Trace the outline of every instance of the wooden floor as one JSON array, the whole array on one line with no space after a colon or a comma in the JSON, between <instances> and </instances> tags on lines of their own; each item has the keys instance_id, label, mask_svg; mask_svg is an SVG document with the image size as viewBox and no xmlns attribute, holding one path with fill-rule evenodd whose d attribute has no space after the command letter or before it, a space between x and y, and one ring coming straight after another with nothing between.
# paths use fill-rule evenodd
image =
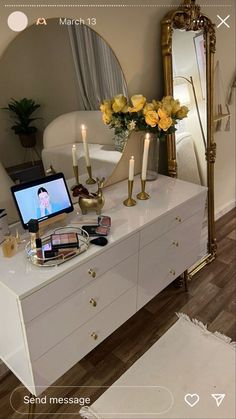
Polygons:
<instances>
[{"instance_id":1,"label":"wooden floor","mask_svg":"<svg viewBox=\"0 0 236 419\"><path fill-rule=\"evenodd\" d=\"M183 312L208 324L209 330L222 332L236 341L236 209L222 217L217 223L218 256L215 261L196 274L189 285L188 293L171 285L162 292L81 361L72 368L60 379L54 384L58 386L91 386L86 388L72 388L60 390L53 388L48 389L44 394L56 397L61 396L79 396L90 397L93 403L106 389L98 386L109 386L117 379L171 327L177 321L176 312ZM10 406L9 400L12 392L21 383L10 373L0 382L0 417L5 419L10 418L21 418L26 417L14 412ZM44 416L36 414L36 418L50 419L54 418L75 418L74 415L62 414L68 412L68 406L40 406L39 412L44 412ZM18 410L23 412L22 401L23 397L18 395L13 401ZM28 392L24 387L21 394L28 396ZM78 407L73 411L78 412ZM49 415L46 413L58 413Z\"/></svg>"}]
</instances>

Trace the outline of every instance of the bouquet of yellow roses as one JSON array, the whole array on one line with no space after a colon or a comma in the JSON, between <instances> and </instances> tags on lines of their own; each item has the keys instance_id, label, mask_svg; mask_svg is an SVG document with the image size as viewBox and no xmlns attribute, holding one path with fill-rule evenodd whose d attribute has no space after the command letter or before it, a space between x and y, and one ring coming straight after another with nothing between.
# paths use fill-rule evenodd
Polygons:
<instances>
[{"instance_id":1,"label":"bouquet of yellow roses","mask_svg":"<svg viewBox=\"0 0 236 419\"><path fill-rule=\"evenodd\" d=\"M131 97L131 104L129 104L128 100L123 94L114 96L111 100L104 100L100 107L103 114L103 120L109 127L114 129L116 134L126 131L129 133L134 130L139 131L144 131L158 134L158 138L163 138L167 134L173 134L176 130L175 125L183 118L187 117L189 110L186 106L181 106L179 100L175 100L172 96L166 96L160 101L153 100L152 102L147 102L147 99L142 95L135 95Z\"/></svg>"}]
</instances>

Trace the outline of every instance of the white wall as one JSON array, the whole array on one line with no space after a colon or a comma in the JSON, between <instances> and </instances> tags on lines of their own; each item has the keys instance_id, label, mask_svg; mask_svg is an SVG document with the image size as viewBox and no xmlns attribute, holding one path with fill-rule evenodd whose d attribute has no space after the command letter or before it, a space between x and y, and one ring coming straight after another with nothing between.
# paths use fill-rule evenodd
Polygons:
<instances>
[{"instance_id":1,"label":"white wall","mask_svg":"<svg viewBox=\"0 0 236 419\"><path fill-rule=\"evenodd\" d=\"M236 178L235 167L236 153L235 144L235 116L236 112L235 108L236 98L236 89L234 89L233 102L230 108L232 117L231 120L231 130L228 132L223 131L215 134L215 139L217 146L217 157L215 167L215 200L216 216L218 217L232 208L235 207ZM236 63L235 50L235 1L230 2L232 5L232 10L222 7L218 7L216 10L211 8L209 15L218 25L220 21L216 16L218 13L222 18L230 14L230 19L226 22L230 24L230 30L224 25L216 30L217 40L216 52L215 57L215 61L219 60L224 83L227 90L235 73L235 67Z\"/></svg>"},{"instance_id":2,"label":"white wall","mask_svg":"<svg viewBox=\"0 0 236 419\"><path fill-rule=\"evenodd\" d=\"M163 83L160 38L160 22L164 15L172 8L167 5L180 4L175 0L159 1L167 7L113 8L80 8L70 9L66 13L64 9L47 8L43 9L32 8L25 10L31 24L40 16L51 17L61 16L86 18L96 16L97 24L95 28L113 48L124 71L130 94L141 93L150 98L160 97L163 91ZM231 130L227 133L216 133L217 151L216 174L215 178L216 192L216 211L231 207L235 201L235 122L233 116ZM235 1L230 9L223 7L208 7L212 4L217 4L220 0L208 0L207 7L205 0L198 2L206 5L201 8L213 21L220 23L217 14L223 17L231 15L230 22L231 26L230 30L223 26L217 29L217 51L216 58L220 60L221 67L224 77L226 86L228 86L234 74L235 68L235 26L234 22L235 10ZM2 54L11 40L17 35L7 28L7 17L12 10L8 8L2 8L1 14L0 37L0 54ZM125 4L132 3L143 4L143 0L133 1L126 0ZM108 4L121 3L111 0L102 2ZM235 105L231 107L232 115L235 115ZM49 4L47 0L41 0L41 4ZM25 0L23 4L30 4L30 0ZM151 0L149 3L159 3Z\"/></svg>"}]
</instances>

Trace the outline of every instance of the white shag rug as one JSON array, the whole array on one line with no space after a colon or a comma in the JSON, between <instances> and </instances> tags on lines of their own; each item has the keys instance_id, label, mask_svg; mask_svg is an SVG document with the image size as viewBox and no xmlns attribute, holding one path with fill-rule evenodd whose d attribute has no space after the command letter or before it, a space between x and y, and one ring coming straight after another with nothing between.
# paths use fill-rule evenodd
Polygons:
<instances>
[{"instance_id":1,"label":"white shag rug","mask_svg":"<svg viewBox=\"0 0 236 419\"><path fill-rule=\"evenodd\" d=\"M81 418L102 419L156 419L160 418L203 419L235 419L236 415L235 408L235 346L231 339L217 332L213 334L200 322L196 320L191 320L185 314L178 314L179 320L128 370L110 387L103 394L91 407L85 407L80 410ZM211 395L225 394L222 402L218 408L216 401L217 397Z\"/></svg>"}]
</instances>

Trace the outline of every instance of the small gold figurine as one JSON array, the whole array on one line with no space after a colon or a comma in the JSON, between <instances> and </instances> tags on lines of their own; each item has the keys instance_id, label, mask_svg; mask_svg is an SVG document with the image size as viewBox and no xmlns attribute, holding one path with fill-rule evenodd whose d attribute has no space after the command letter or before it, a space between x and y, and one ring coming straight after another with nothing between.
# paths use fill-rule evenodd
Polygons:
<instances>
[{"instance_id":1,"label":"small gold figurine","mask_svg":"<svg viewBox=\"0 0 236 419\"><path fill-rule=\"evenodd\" d=\"M98 186L98 189L96 194L91 193L90 196L80 196L79 199L79 205L81 209L83 215L84 215L91 211L96 211L97 215L100 215L105 202L105 199L103 195L103 189L105 180L104 176L102 179L96 178Z\"/></svg>"}]
</instances>

